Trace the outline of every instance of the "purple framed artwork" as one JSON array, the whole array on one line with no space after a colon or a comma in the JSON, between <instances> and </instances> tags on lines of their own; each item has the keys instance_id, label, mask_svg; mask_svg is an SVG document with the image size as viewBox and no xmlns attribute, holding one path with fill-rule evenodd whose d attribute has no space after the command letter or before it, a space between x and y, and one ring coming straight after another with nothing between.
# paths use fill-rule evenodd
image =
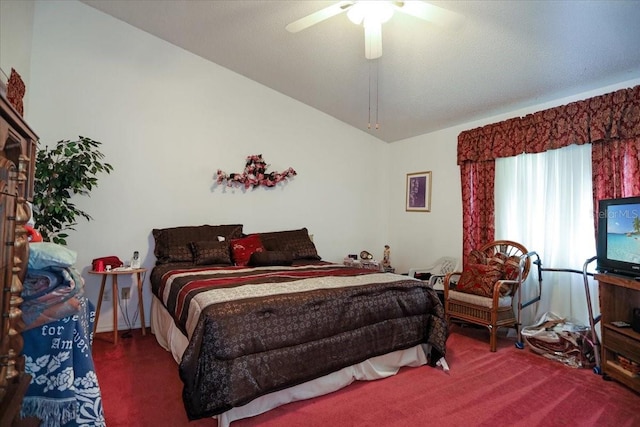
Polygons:
<instances>
[{"instance_id":1,"label":"purple framed artwork","mask_svg":"<svg viewBox=\"0 0 640 427\"><path fill-rule=\"evenodd\" d=\"M425 172L407 173L406 184L406 211L417 212L430 212L431 198L431 171Z\"/></svg>"}]
</instances>

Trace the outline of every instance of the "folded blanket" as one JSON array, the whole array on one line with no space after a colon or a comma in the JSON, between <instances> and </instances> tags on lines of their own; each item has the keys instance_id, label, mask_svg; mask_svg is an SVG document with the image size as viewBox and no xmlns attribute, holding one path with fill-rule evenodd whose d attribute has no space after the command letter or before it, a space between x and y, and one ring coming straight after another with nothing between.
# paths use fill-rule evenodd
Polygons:
<instances>
[{"instance_id":1,"label":"folded blanket","mask_svg":"<svg viewBox=\"0 0 640 427\"><path fill-rule=\"evenodd\" d=\"M21 308L26 330L78 313L80 302L79 298L84 295L84 281L80 274L72 267L50 267L42 270L28 269L23 285L22 295L23 301Z\"/></svg>"},{"instance_id":2,"label":"folded blanket","mask_svg":"<svg viewBox=\"0 0 640 427\"><path fill-rule=\"evenodd\" d=\"M59 286L62 276L60 271L46 270L40 270L28 269L23 285L22 296L25 301L36 299L50 292Z\"/></svg>"},{"instance_id":3,"label":"folded blanket","mask_svg":"<svg viewBox=\"0 0 640 427\"><path fill-rule=\"evenodd\" d=\"M92 357L92 335L95 310L90 301L85 297L79 297L80 309L77 315L70 316L37 328L33 328L23 333L24 343L25 369L33 378L25 395L20 414L24 417L34 416L42 420L41 427L77 427L84 426L101 427L106 426L102 404L101 394Z\"/></svg>"}]
</instances>

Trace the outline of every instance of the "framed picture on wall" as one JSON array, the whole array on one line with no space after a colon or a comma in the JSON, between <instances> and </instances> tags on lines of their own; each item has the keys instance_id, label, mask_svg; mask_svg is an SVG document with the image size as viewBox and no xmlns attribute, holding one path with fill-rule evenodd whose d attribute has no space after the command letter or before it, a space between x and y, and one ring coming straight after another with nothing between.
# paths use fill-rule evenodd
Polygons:
<instances>
[{"instance_id":1,"label":"framed picture on wall","mask_svg":"<svg viewBox=\"0 0 640 427\"><path fill-rule=\"evenodd\" d=\"M423 172L409 173L406 178L406 211L411 212L430 212L431 198L431 182L432 172L430 171Z\"/></svg>"}]
</instances>

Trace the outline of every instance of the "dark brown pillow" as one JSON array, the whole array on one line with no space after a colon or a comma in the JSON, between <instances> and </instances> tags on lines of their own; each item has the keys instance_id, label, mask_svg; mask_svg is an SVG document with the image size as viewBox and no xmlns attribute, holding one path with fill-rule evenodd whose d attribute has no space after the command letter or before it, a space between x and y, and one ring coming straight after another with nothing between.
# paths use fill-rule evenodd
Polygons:
<instances>
[{"instance_id":1,"label":"dark brown pillow","mask_svg":"<svg viewBox=\"0 0 640 427\"><path fill-rule=\"evenodd\" d=\"M293 255L291 252L283 251L264 251L262 252L254 252L251 256L249 262L249 266L288 266L292 265L293 261Z\"/></svg>"},{"instance_id":2,"label":"dark brown pillow","mask_svg":"<svg viewBox=\"0 0 640 427\"><path fill-rule=\"evenodd\" d=\"M157 264L163 264L177 262L193 262L193 255L190 245L191 242L209 241L218 241L218 236L223 236L228 240L238 238L242 236L242 224L234 224L232 225L213 225L187 226L159 229L153 229L152 232L155 242L154 253L157 259Z\"/></svg>"},{"instance_id":3,"label":"dark brown pillow","mask_svg":"<svg viewBox=\"0 0 640 427\"><path fill-rule=\"evenodd\" d=\"M260 233L261 239L265 248L270 251L292 252L293 260L306 259L320 260L321 258L318 254L315 246L310 238L306 227L298 230L291 230L274 232Z\"/></svg>"},{"instance_id":4,"label":"dark brown pillow","mask_svg":"<svg viewBox=\"0 0 640 427\"><path fill-rule=\"evenodd\" d=\"M193 262L193 255L191 250L188 244L184 244L182 245L170 246L165 249L163 259L167 261L162 263L187 262Z\"/></svg>"},{"instance_id":5,"label":"dark brown pillow","mask_svg":"<svg viewBox=\"0 0 640 427\"><path fill-rule=\"evenodd\" d=\"M191 242L190 246L193 253L193 260L196 265L232 264L229 247L229 243L225 241L220 242L218 241L201 241L197 242Z\"/></svg>"}]
</instances>

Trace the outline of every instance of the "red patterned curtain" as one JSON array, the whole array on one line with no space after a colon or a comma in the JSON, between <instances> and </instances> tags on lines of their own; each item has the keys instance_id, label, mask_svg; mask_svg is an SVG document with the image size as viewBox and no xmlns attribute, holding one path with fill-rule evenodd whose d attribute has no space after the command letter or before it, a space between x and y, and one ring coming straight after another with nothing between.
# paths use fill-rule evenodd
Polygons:
<instances>
[{"instance_id":1,"label":"red patterned curtain","mask_svg":"<svg viewBox=\"0 0 640 427\"><path fill-rule=\"evenodd\" d=\"M640 135L634 139L618 140L604 140L592 144L592 165L594 210L596 213L598 200L614 198L636 196L640 195ZM598 223L597 218L593 218L597 236Z\"/></svg>"},{"instance_id":2,"label":"red patterned curtain","mask_svg":"<svg viewBox=\"0 0 640 427\"><path fill-rule=\"evenodd\" d=\"M634 88L617 92L610 94L606 104L602 105L601 114L592 120L592 159L594 203L599 199L635 196L640 194L640 86Z\"/></svg>"},{"instance_id":3,"label":"red patterned curtain","mask_svg":"<svg viewBox=\"0 0 640 427\"><path fill-rule=\"evenodd\" d=\"M469 202L463 204L463 253L467 256L473 249L478 248L487 242L494 240L495 231L494 210L494 194L495 160L474 162L466 162L461 165L461 175L468 178L462 181L462 199Z\"/></svg>"},{"instance_id":4,"label":"red patterned curtain","mask_svg":"<svg viewBox=\"0 0 640 427\"><path fill-rule=\"evenodd\" d=\"M537 153L574 144L592 143L594 206L600 198L640 195L640 182L638 165L640 161L640 85L632 88L622 90L576 102L463 132L458 136L458 162L461 172L463 208L463 250L465 256L473 249L494 239L493 173L495 158L515 156L524 153Z\"/></svg>"}]
</instances>

